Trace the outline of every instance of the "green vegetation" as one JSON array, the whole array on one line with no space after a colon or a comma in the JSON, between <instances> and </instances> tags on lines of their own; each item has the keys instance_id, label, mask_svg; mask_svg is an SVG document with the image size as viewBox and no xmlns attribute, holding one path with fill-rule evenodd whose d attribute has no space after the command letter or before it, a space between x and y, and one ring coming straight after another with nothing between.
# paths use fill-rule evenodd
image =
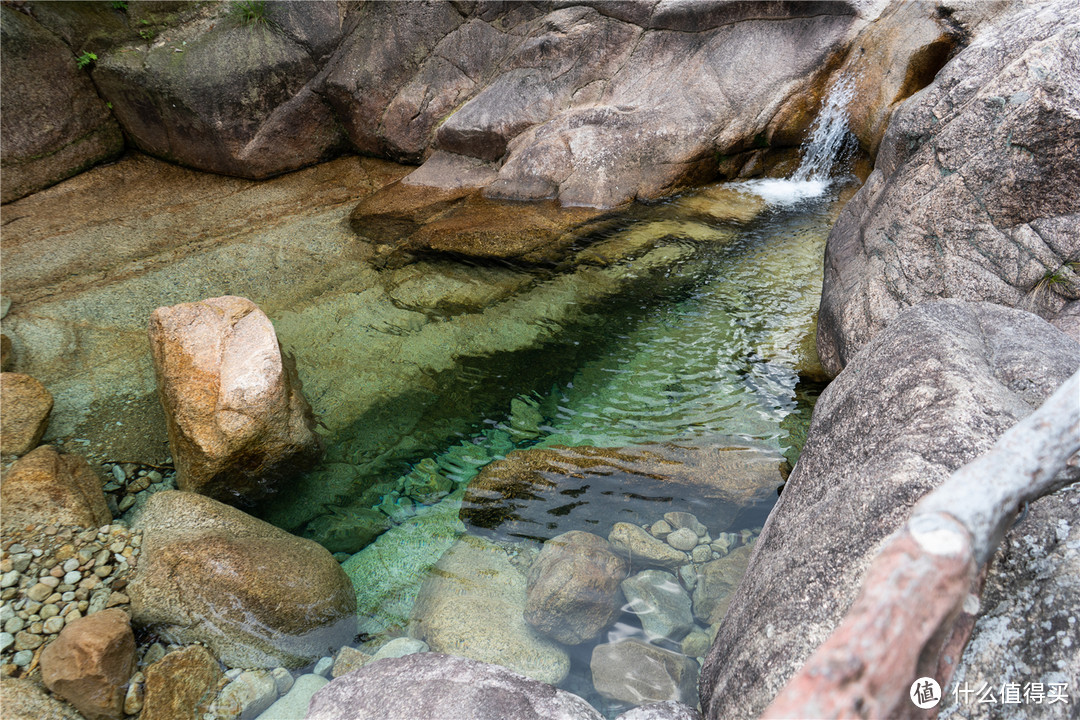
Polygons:
<instances>
[{"instance_id":1,"label":"green vegetation","mask_svg":"<svg viewBox=\"0 0 1080 720\"><path fill-rule=\"evenodd\" d=\"M76 58L77 65L80 69L84 68L98 59L97 55L87 51L85 51Z\"/></svg>"},{"instance_id":2,"label":"green vegetation","mask_svg":"<svg viewBox=\"0 0 1080 720\"><path fill-rule=\"evenodd\" d=\"M239 25L246 26L262 25L270 27L274 25L269 13L265 0L233 0L229 5L228 11L229 17Z\"/></svg>"},{"instance_id":3,"label":"green vegetation","mask_svg":"<svg viewBox=\"0 0 1080 720\"><path fill-rule=\"evenodd\" d=\"M127 2L123 0L114 0L110 3L112 8L121 12L127 12L128 6Z\"/></svg>"}]
</instances>

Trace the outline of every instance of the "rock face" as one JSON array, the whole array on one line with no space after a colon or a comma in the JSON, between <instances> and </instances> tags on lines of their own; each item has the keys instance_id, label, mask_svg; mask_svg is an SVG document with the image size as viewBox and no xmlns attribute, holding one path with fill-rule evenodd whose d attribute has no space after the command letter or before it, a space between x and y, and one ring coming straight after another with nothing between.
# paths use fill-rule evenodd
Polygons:
<instances>
[{"instance_id":1,"label":"rock face","mask_svg":"<svg viewBox=\"0 0 1080 720\"><path fill-rule=\"evenodd\" d=\"M341 646L355 634L355 598L347 576L328 551L311 541L298 538L232 508L197 494L165 490L152 495L138 523L144 529L142 559L128 590L135 623L154 627L179 642L204 642L222 661L233 667L298 667L322 656L328 648Z\"/></svg>"},{"instance_id":2,"label":"rock face","mask_svg":"<svg viewBox=\"0 0 1080 720\"><path fill-rule=\"evenodd\" d=\"M981 599L981 611L950 687L944 688L943 713L958 710L977 720L997 716L987 704L966 703L958 708L953 687L981 687L983 682L1024 685L1044 678L1044 690L1049 691L1049 683L1066 683L1070 695L1080 681L1080 666L1074 631L1077 621L1070 622L1080 604L1080 486L1073 485L1031 504L1028 515L1007 533L999 551L991 563ZM1060 714L1061 704L1028 704L1027 717L1048 719Z\"/></svg>"},{"instance_id":3,"label":"rock face","mask_svg":"<svg viewBox=\"0 0 1080 720\"><path fill-rule=\"evenodd\" d=\"M179 488L233 503L251 502L274 492L290 476L310 467L322 453L310 407L302 395L298 378L281 351L271 321L249 299L227 296L203 301L159 308L151 315L149 331L159 394L166 416L171 451L176 464Z\"/></svg>"},{"instance_id":4,"label":"rock face","mask_svg":"<svg viewBox=\"0 0 1080 720\"><path fill-rule=\"evenodd\" d=\"M410 636L426 641L433 651L450 653L501 665L540 681L554 684L562 681L569 672L570 660L564 650L529 626L523 618L526 602L526 578L509 561L503 549L482 539L465 535L443 555L421 587L413 608Z\"/></svg>"},{"instance_id":5,"label":"rock face","mask_svg":"<svg viewBox=\"0 0 1080 720\"><path fill-rule=\"evenodd\" d=\"M24 374L5 372L0 374L0 400L5 408L0 419L0 454L11 456L25 455L37 445L46 429L53 404L53 398L47 389L36 379Z\"/></svg>"},{"instance_id":6,"label":"rock face","mask_svg":"<svg viewBox=\"0 0 1080 720\"><path fill-rule=\"evenodd\" d=\"M935 298L953 297L1024 308L1051 320L1080 294L1080 236L1075 231L1080 211L1080 142L1076 110L1080 96L1080 67L1077 63L1075 25L1080 19L1080 6L1070 2L1027 7L987 28L943 69L933 84L904 103L894 114L879 151L875 171L844 210L828 239L817 340L824 369L835 376L870 339L906 307Z\"/></svg>"},{"instance_id":7,"label":"rock face","mask_svg":"<svg viewBox=\"0 0 1080 720\"><path fill-rule=\"evenodd\" d=\"M635 639L629 639L616 643L597 645L593 651L590 667L594 686L598 692L608 698L638 704L661 701L677 701L683 703L696 703L698 666L694 659Z\"/></svg>"},{"instance_id":8,"label":"rock face","mask_svg":"<svg viewBox=\"0 0 1080 720\"><path fill-rule=\"evenodd\" d=\"M716 532L726 530L739 514L765 516L782 481L779 455L740 442L698 447L682 446L674 443L623 448L553 447L512 452L503 460L487 465L470 484L461 509L462 521L501 535L547 539L557 534L550 525L553 514L558 517L558 531L578 530L607 535L616 524L651 523L673 506L696 510ZM667 545L676 566L683 557ZM588 499L580 498L588 487Z\"/></svg>"},{"instance_id":9,"label":"rock face","mask_svg":"<svg viewBox=\"0 0 1080 720\"><path fill-rule=\"evenodd\" d=\"M5 535L18 535L28 526L35 526L43 523L93 528L108 524L112 518L106 503L101 481L82 456L61 453L51 446L45 445L37 448L18 460L7 474L0 489L3 507L2 526Z\"/></svg>"},{"instance_id":10,"label":"rock face","mask_svg":"<svg viewBox=\"0 0 1080 720\"><path fill-rule=\"evenodd\" d=\"M222 673L218 662L206 648L198 645L192 645L167 655L147 668L143 710L140 716L143 720L195 720L203 716L217 692Z\"/></svg>"},{"instance_id":11,"label":"rock face","mask_svg":"<svg viewBox=\"0 0 1080 720\"><path fill-rule=\"evenodd\" d=\"M90 720L123 717L123 705L128 681L134 669L135 655L135 640L127 614L120 609L108 609L78 619L65 627L56 640L47 646L41 655L41 677L47 688L67 700Z\"/></svg>"},{"instance_id":12,"label":"rock face","mask_svg":"<svg viewBox=\"0 0 1080 720\"><path fill-rule=\"evenodd\" d=\"M45 717L51 720L85 720L82 716L71 707L51 696L38 684L30 680L5 677L0 681L0 695L3 699L4 716L8 720L40 720Z\"/></svg>"},{"instance_id":13,"label":"rock face","mask_svg":"<svg viewBox=\"0 0 1080 720\"><path fill-rule=\"evenodd\" d=\"M51 185L121 152L125 144L118 126L88 77L77 65L71 50L31 17L5 5L0 11L0 67L2 71L0 102L6 109L0 122L2 181L0 185L0 201L6 203Z\"/></svg>"},{"instance_id":14,"label":"rock face","mask_svg":"<svg viewBox=\"0 0 1080 720\"><path fill-rule=\"evenodd\" d=\"M913 505L960 466L988 449L1001 433L1031 411L1080 366L1079 345L1036 315L992 304L939 300L908 309L875 337L822 394L815 409L808 442L751 555L749 569L736 592L702 670L702 703L708 718L757 717L790 676L836 626L856 594L863 574L882 540L904 521Z\"/></svg>"},{"instance_id":15,"label":"rock face","mask_svg":"<svg viewBox=\"0 0 1080 720\"><path fill-rule=\"evenodd\" d=\"M102 54L93 71L93 77L131 141L140 149L158 157L205 170L254 178L263 178L317 162L338 152L343 138L329 105L314 91L316 76L343 33L343 18L336 3L275 2L264 5L259 17L245 23L223 6L224 17L211 17L188 8L188 21L170 28L143 26L141 32L163 32L158 41L148 44L138 39L117 44Z\"/></svg>"},{"instance_id":16,"label":"rock face","mask_svg":"<svg viewBox=\"0 0 1080 720\"><path fill-rule=\"evenodd\" d=\"M613 553L608 542L598 536L576 530L558 536L545 543L539 555L529 568L524 618L532 627L564 644L575 645L595 637L614 620L620 609L619 584L630 568L626 560Z\"/></svg>"},{"instance_id":17,"label":"rock face","mask_svg":"<svg viewBox=\"0 0 1080 720\"><path fill-rule=\"evenodd\" d=\"M385 718L411 718L415 720L578 720L602 720L602 716L580 697L521 675L506 668L456 656L433 653L424 653L381 661L334 680L315 694L308 709L307 720L373 720Z\"/></svg>"}]
</instances>

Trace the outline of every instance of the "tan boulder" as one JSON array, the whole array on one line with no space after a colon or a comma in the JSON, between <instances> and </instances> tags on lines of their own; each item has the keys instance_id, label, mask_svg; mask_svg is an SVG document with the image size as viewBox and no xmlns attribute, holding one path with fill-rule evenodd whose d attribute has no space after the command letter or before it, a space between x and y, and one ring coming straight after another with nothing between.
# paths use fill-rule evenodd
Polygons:
<instances>
[{"instance_id":1,"label":"tan boulder","mask_svg":"<svg viewBox=\"0 0 1080 720\"><path fill-rule=\"evenodd\" d=\"M2 527L5 535L16 535L24 531L26 527L44 523L96 528L109 523L112 517L106 503L101 480L82 456L58 452L53 446L46 445L38 447L15 462L7 474L0 489L0 500L3 504Z\"/></svg>"},{"instance_id":2,"label":"tan boulder","mask_svg":"<svg viewBox=\"0 0 1080 720\"><path fill-rule=\"evenodd\" d=\"M45 431L53 405L53 398L47 389L33 377L18 373L0 372L0 405L3 409L0 415L0 454L17 456L25 454L36 447Z\"/></svg>"},{"instance_id":3,"label":"tan boulder","mask_svg":"<svg viewBox=\"0 0 1080 720\"><path fill-rule=\"evenodd\" d=\"M321 452L312 412L302 393L294 369L283 355L270 320L253 302L243 298L228 296L156 309L150 317L149 334L160 399L165 410L171 451L176 464L178 487L229 502L249 502L275 492L288 477L315 464Z\"/></svg>"},{"instance_id":4,"label":"tan boulder","mask_svg":"<svg viewBox=\"0 0 1080 720\"><path fill-rule=\"evenodd\" d=\"M629 571L629 562L614 553L606 539L581 531L570 531L549 540L529 569L524 617L531 626L564 644L573 645L594 638L618 616L621 606L619 584Z\"/></svg>"},{"instance_id":5,"label":"tan boulder","mask_svg":"<svg viewBox=\"0 0 1080 720\"><path fill-rule=\"evenodd\" d=\"M355 594L347 576L328 551L313 541L298 538L265 522L202 495L178 491L162 491L151 496L138 524L144 530L142 558L128 590L134 622L153 627L179 643L204 642L220 660L233 667L299 667L346 643L356 633Z\"/></svg>"},{"instance_id":6,"label":"tan boulder","mask_svg":"<svg viewBox=\"0 0 1080 720\"><path fill-rule=\"evenodd\" d=\"M193 645L168 654L147 668L141 720L199 720L206 711L218 692L219 682L223 676L219 663L205 647Z\"/></svg>"},{"instance_id":7,"label":"tan boulder","mask_svg":"<svg viewBox=\"0 0 1080 720\"><path fill-rule=\"evenodd\" d=\"M18 679L5 677L0 680L0 696L2 700L3 716L5 720L85 720L72 707L51 696L37 683L27 679Z\"/></svg>"},{"instance_id":8,"label":"tan boulder","mask_svg":"<svg viewBox=\"0 0 1080 720\"><path fill-rule=\"evenodd\" d=\"M66 626L55 641L48 645L42 653L40 663L43 682L48 689L64 698L80 711L88 720L123 717L123 705L129 680L134 669L135 655L135 641L128 615L120 609L107 609L79 619Z\"/></svg>"}]
</instances>

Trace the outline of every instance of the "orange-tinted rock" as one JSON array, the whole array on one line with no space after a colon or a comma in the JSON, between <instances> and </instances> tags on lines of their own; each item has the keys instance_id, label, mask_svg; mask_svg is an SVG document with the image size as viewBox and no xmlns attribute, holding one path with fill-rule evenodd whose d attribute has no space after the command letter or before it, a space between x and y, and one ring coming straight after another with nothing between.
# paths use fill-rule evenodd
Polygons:
<instances>
[{"instance_id":1,"label":"orange-tinted rock","mask_svg":"<svg viewBox=\"0 0 1080 720\"><path fill-rule=\"evenodd\" d=\"M760 523L776 498L776 489L783 481L779 468L783 458L771 452L739 442L692 447L673 443L620 448L554 447L513 451L504 459L486 466L470 484L461 509L461 520L476 527L492 530L501 535L547 539L572 529L607 535L617 522L650 524L673 508L696 512L713 533L726 531L738 515L745 513L748 526Z\"/></svg>"},{"instance_id":2,"label":"orange-tinted rock","mask_svg":"<svg viewBox=\"0 0 1080 720\"><path fill-rule=\"evenodd\" d=\"M151 496L139 521L143 530L142 552L135 576L127 588L134 622L153 627L179 643L203 642L230 667L298 667L319 658L331 647L340 647L356 634L356 601L353 587L340 565L322 545L290 534L227 505L198 494L165 490Z\"/></svg>"},{"instance_id":3,"label":"orange-tinted rock","mask_svg":"<svg viewBox=\"0 0 1080 720\"><path fill-rule=\"evenodd\" d=\"M71 525L88 528L96 528L109 523L112 517L107 507L101 480L82 456L58 452L54 447L47 445L37 448L18 460L11 468L0 487L0 497L3 505L2 526L5 534L19 534L25 526L45 523L59 525Z\"/></svg>"},{"instance_id":4,"label":"orange-tinted rock","mask_svg":"<svg viewBox=\"0 0 1080 720\"><path fill-rule=\"evenodd\" d=\"M565 644L577 644L594 637L614 620L621 607L619 583L627 574L629 562L614 553L606 539L586 532L571 531L549 540L529 569L524 617L528 623L545 634Z\"/></svg>"},{"instance_id":5,"label":"orange-tinted rock","mask_svg":"<svg viewBox=\"0 0 1080 720\"><path fill-rule=\"evenodd\" d=\"M134 668L135 642L128 615L117 608L101 611L77 620L66 626L55 641L46 647L41 656L42 678L47 688L72 703L88 720L122 717L126 686Z\"/></svg>"},{"instance_id":6,"label":"orange-tinted rock","mask_svg":"<svg viewBox=\"0 0 1080 720\"><path fill-rule=\"evenodd\" d=\"M23 455L35 448L45 431L53 405L52 395L41 383L32 377L21 373L0 373L0 404L3 408L0 418L0 452L4 455Z\"/></svg>"},{"instance_id":7,"label":"orange-tinted rock","mask_svg":"<svg viewBox=\"0 0 1080 720\"><path fill-rule=\"evenodd\" d=\"M321 454L320 440L313 430L315 422L294 370L283 355L268 317L252 302L243 298L227 296L203 301L159 308L151 315L149 333L160 398L166 414L170 446L176 464L178 487L229 502L251 502L276 491L288 478L311 467Z\"/></svg>"},{"instance_id":8,"label":"orange-tinted rock","mask_svg":"<svg viewBox=\"0 0 1080 720\"><path fill-rule=\"evenodd\" d=\"M193 645L171 653L148 667L145 672L146 679L141 720L199 720L218 692L218 685L223 676L219 663L205 647Z\"/></svg>"}]
</instances>

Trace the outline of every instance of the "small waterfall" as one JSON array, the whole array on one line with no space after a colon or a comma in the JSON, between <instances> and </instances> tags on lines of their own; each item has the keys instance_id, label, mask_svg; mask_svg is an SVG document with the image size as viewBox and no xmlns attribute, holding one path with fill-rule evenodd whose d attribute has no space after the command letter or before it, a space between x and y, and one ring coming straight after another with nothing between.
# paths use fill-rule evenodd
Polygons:
<instances>
[{"instance_id":1,"label":"small waterfall","mask_svg":"<svg viewBox=\"0 0 1080 720\"><path fill-rule=\"evenodd\" d=\"M801 164L790 179L797 182L816 180L827 181L834 165L846 161L854 150L856 144L848 123L847 107L854 96L854 82L850 76L843 76L837 79L829 91L824 106L811 127L811 135L803 147L803 158Z\"/></svg>"}]
</instances>

